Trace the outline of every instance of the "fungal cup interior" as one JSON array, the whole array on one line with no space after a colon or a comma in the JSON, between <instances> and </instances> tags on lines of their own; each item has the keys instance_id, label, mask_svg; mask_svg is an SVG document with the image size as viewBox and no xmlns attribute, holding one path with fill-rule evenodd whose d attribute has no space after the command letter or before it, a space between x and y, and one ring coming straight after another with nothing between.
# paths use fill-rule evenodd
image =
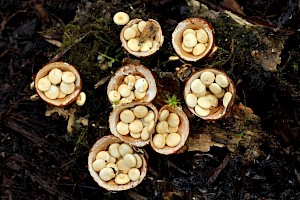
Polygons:
<instances>
[{"instance_id":1,"label":"fungal cup interior","mask_svg":"<svg viewBox=\"0 0 300 200\"><path fill-rule=\"evenodd\" d=\"M70 104L76 100L79 95L82 88L82 84L81 80L80 75L76 69L76 68L69 64L64 62L53 62L55 63L50 63L44 66L37 74L35 80L35 86L37 86L38 80L46 76L53 69L58 68L62 70L63 71L69 71L75 74L76 79L74 83L75 85L75 90L70 94L63 98L59 99L50 99L46 97L44 93L40 91L36 88L37 93L43 100L51 105L56 106L66 106Z\"/></svg>"},{"instance_id":2,"label":"fungal cup interior","mask_svg":"<svg viewBox=\"0 0 300 200\"><path fill-rule=\"evenodd\" d=\"M216 120L224 117L230 110L234 102L235 94L236 90L232 80L231 79L227 74L223 72L216 69L203 69L205 70L201 70L193 74L187 82L185 86L184 93L185 98L187 94L192 93L191 88L191 84L194 80L199 78L203 72L207 71L211 71L212 72L216 75L220 74L224 75L228 79L229 83L228 87L225 90L225 92L230 92L232 93L232 97L227 107L225 108L222 103L221 99L223 99L223 97L220 99L218 99L218 107L211 109L209 115L205 117L200 117L206 120ZM191 112L197 116L198 116L193 108L188 107Z\"/></svg>"},{"instance_id":3,"label":"fungal cup interior","mask_svg":"<svg viewBox=\"0 0 300 200\"><path fill-rule=\"evenodd\" d=\"M203 58L210 53L214 45L214 33L212 27L209 23L204 20L200 18L189 18L179 23L175 29L172 35L172 44L174 49L179 56L183 59L189 61L196 61L202 58ZM205 51L201 54L197 56L194 55L183 50L182 46L181 46L183 38L183 32L187 29L194 29L196 30L201 28L202 28L204 29L208 35L208 44Z\"/></svg>"},{"instance_id":4,"label":"fungal cup interior","mask_svg":"<svg viewBox=\"0 0 300 200\"><path fill-rule=\"evenodd\" d=\"M92 164L94 160L95 162L97 153L103 150L107 150L110 144L117 143L123 143L120 139L112 135L108 135L103 137L96 142L91 149L89 154L88 161L88 165L89 171L94 180L98 183L98 185L108 190L113 191L117 191L126 190L134 187L138 185L143 179L146 175L147 169L147 164L145 159L143 155L140 154L143 161L143 165L140 169L141 175L138 181L131 181L127 184L121 185L116 184L114 180L109 180L111 181L106 182L100 179L98 173L93 170L92 165Z\"/></svg>"},{"instance_id":5,"label":"fungal cup interior","mask_svg":"<svg viewBox=\"0 0 300 200\"><path fill-rule=\"evenodd\" d=\"M181 138L180 142L177 146L173 147L170 147L166 145L161 149L156 148L152 141L153 139L154 134L156 134L156 132L152 134L151 133L150 140L151 146L156 152L167 155L171 154L175 154L179 152L183 147L188 137L189 133L189 121L185 113L179 108L173 108L167 105L164 105L160 110L159 114L164 110L169 110L170 113L174 113L177 114L180 120L180 122L178 128L178 133L180 134Z\"/></svg>"}]
</instances>

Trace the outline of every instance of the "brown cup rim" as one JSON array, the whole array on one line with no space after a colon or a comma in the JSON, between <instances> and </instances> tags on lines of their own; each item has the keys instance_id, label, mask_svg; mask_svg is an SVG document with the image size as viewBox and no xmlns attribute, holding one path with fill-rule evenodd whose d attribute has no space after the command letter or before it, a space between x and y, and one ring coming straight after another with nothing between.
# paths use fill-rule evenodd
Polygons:
<instances>
[{"instance_id":1,"label":"brown cup rim","mask_svg":"<svg viewBox=\"0 0 300 200\"><path fill-rule=\"evenodd\" d=\"M179 144L177 146L173 147L168 147L167 145L163 148L162 149L156 148L154 144L153 143L153 137L156 133L157 132L153 132L150 137L150 144L152 148L152 149L161 154L163 154L167 155L179 153L180 151L184 146L189 134L189 120L187 116L182 109L183 108L177 107L173 107L168 105L164 105L159 111L158 117L160 115L163 110L169 110L171 114L172 113L176 113L178 116L180 120L179 129L178 127L178 132L181 136L181 140Z\"/></svg>"},{"instance_id":2,"label":"brown cup rim","mask_svg":"<svg viewBox=\"0 0 300 200\"><path fill-rule=\"evenodd\" d=\"M114 75L110 80L107 87L107 97L111 91L116 90L116 92L119 86L123 81L126 76L131 74L134 75L138 75L146 79L149 85L147 90L146 95L144 98L137 100L132 101L135 102L151 102L155 97L157 93L157 91L156 82L152 73L147 67L140 64L126 64L117 70ZM117 106L126 105L124 104L118 104Z\"/></svg>"},{"instance_id":3,"label":"brown cup rim","mask_svg":"<svg viewBox=\"0 0 300 200\"><path fill-rule=\"evenodd\" d=\"M34 83L36 92L40 97L41 99L50 105L59 107L63 107L68 105L75 101L78 97L81 91L82 87L82 83L80 75L76 68L72 65L68 63L64 62L53 62L47 64L41 69L40 69L35 78L35 79ZM55 99L53 100L46 97L44 93L37 89L37 84L39 80L40 79L44 77L54 68L58 68L62 70L63 71L70 71L75 74L76 79L75 82L75 88L74 92L61 99Z\"/></svg>"},{"instance_id":4,"label":"brown cup rim","mask_svg":"<svg viewBox=\"0 0 300 200\"><path fill-rule=\"evenodd\" d=\"M211 121L215 121L223 118L229 114L233 105L236 93L236 89L234 84L231 78L224 72L220 70L212 68L206 68L197 71L191 75L189 79L187 81L184 88L184 98L186 98L187 94L191 93L191 88L190 90L191 84L194 80L199 78L203 72L208 71L210 71L214 73L215 75L220 74L225 75L229 82L229 86L227 87L225 92L230 92L232 93L232 97L227 107L225 108L219 101L219 106L216 108L211 110L211 112L208 116L204 117L198 115L192 107L187 106L190 111L197 116L205 120Z\"/></svg>"},{"instance_id":5,"label":"brown cup rim","mask_svg":"<svg viewBox=\"0 0 300 200\"><path fill-rule=\"evenodd\" d=\"M162 45L164 41L164 37L162 33L162 30L160 25L156 20L152 19L147 19L151 22L154 23L155 26L158 27L158 31L159 30L156 34L153 41L153 45L151 49L149 51L145 52L137 51L139 52L137 52L130 50L124 37L124 31L128 28L135 24L139 24L138 23L143 20L138 18L130 20L128 24L122 28L120 35L120 39L122 43L122 45L126 50L128 52L133 55L137 57L146 57L151 55L158 51Z\"/></svg>"},{"instance_id":6,"label":"brown cup rim","mask_svg":"<svg viewBox=\"0 0 300 200\"><path fill-rule=\"evenodd\" d=\"M102 187L110 191L118 191L127 190L135 187L140 184L145 177L147 172L147 161L144 154L140 153L144 151L140 149L139 148L139 152L135 151L135 153L139 153L143 161L143 165L140 169L141 174L139 179L136 181L131 181L128 183L123 185L119 185L117 184L112 180L108 182L101 180L97 172L93 170L92 165L93 162L96 158L97 153L102 150L107 150L110 144L115 143L124 143L120 139L112 135L107 135L97 140L90 150L88 158L88 169L90 173L90 174L100 187Z\"/></svg>"},{"instance_id":7,"label":"brown cup rim","mask_svg":"<svg viewBox=\"0 0 300 200\"><path fill-rule=\"evenodd\" d=\"M191 61L195 62L208 56L212 50L214 46L215 42L214 30L212 26L209 22L202 18L187 18L179 23L176 27L172 34L172 44L173 48L177 54L180 58L187 61ZM188 53L183 50L181 46L182 42L182 35L184 31L185 30L189 28L193 29L197 29L202 28L207 32L209 38L208 45L205 51L201 54L197 56L193 55L192 53Z\"/></svg>"},{"instance_id":8,"label":"brown cup rim","mask_svg":"<svg viewBox=\"0 0 300 200\"><path fill-rule=\"evenodd\" d=\"M111 133L123 141L133 146L140 147L147 146L145 145L149 144L150 138L147 140L143 140L140 138L137 139L132 137L129 135L123 135L119 134L116 128L117 124L120 120L119 118L120 114L123 110L132 108L138 106L142 105L147 107L148 109L153 111L154 113L155 118L154 119L154 124L156 124L156 122L158 118L158 112L155 106L151 103L134 102L134 103L127 104L116 108L112 111L109 117L109 125ZM155 125L152 131L149 132L150 136L155 131Z\"/></svg>"}]
</instances>

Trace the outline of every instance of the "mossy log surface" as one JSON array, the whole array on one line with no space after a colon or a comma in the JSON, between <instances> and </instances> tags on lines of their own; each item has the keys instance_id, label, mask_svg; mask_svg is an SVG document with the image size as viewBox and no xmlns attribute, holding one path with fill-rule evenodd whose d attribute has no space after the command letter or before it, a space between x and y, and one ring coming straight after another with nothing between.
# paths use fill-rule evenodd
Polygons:
<instances>
[{"instance_id":1,"label":"mossy log surface","mask_svg":"<svg viewBox=\"0 0 300 200\"><path fill-rule=\"evenodd\" d=\"M0 150L4 161L0 164L3 183L1 189L4 199L29 197L34 199L41 194L41 198L82 199L117 199L121 198L134 199L299 199L300 172L300 152L299 148L300 134L300 71L299 34L285 33L282 29L247 21L219 7L208 7L194 0L189 1L169 0L152 1L142 0L128 2L96 0L77 1L75 17L66 16L67 23L49 14L50 18L55 22L51 28L35 29L36 17L34 12L39 13L40 20L48 26L51 20L40 13L56 13L55 8L72 9L63 3L51 2L53 9L46 2L44 11L39 0L25 4L25 10L35 6L25 25L28 29L19 29L9 32L2 23L0 33L14 35L1 40L0 66L6 76L1 83L0 106L5 111L0 111L1 126L0 131L0 140L5 145ZM110 134L108 120L113 107L108 100L106 90L108 81L115 71L127 62L140 63L150 69L155 77L158 91L153 103L158 109L167 103L179 106L185 111L190 121L190 134L184 147L179 154L166 156L158 154L148 146L144 148L149 159L147 176L137 188L117 193L108 192L96 184L88 172L87 165L88 152L94 143L103 136ZM236 97L230 114L224 119L213 122L207 122L193 115L186 106L183 96L184 82L192 71L208 67L219 69L227 73L236 85ZM58 60L70 63L78 69L82 79L82 89L87 95L86 105L80 107L75 104L62 108L54 108L41 101L30 101L29 97L35 93L28 88L30 83L40 68L49 62ZM217 50L205 59L192 63L181 60L170 61L168 57L176 55L171 42L172 32L179 22L190 17L202 17L211 23L214 28ZM139 59L129 54L121 45L119 34L122 28L112 22L113 15L120 10L128 13L131 18L154 19L160 23L165 40L160 50L151 56ZM27 44L24 40L15 40L17 34L33 40ZM44 40L51 37L51 45ZM14 47L15 43L19 45L21 51ZM11 45L6 52L6 42ZM188 70L181 71L186 66ZM22 9L16 13L23 13ZM36 33L31 35L27 31ZM52 46L53 43L61 47Z\"/></svg>"},{"instance_id":2,"label":"mossy log surface","mask_svg":"<svg viewBox=\"0 0 300 200\"><path fill-rule=\"evenodd\" d=\"M158 83L158 95L153 102L158 108L162 107L171 96L175 95L190 119L190 135L184 148L181 153L188 151L210 153L211 147L215 147L215 151L226 152L233 156L239 157L243 164L248 164L265 154L260 148L264 142L273 138L273 134L262 128L261 118L251 109L242 104L259 109L264 104L273 103L269 100L249 97L250 96L265 98L270 98L268 89L273 91L278 87L282 90L290 90L289 95L294 96L294 101L299 102L299 94L295 90L298 86L284 79L281 73L286 69L280 68L281 60L281 55L285 42L283 34L275 32L267 27L252 24L229 12L211 10L200 4L200 8L190 3L188 15L182 15L181 21L188 17L201 17L212 23L215 33L217 51L208 57L195 63L189 63L195 70L210 67L223 70L232 78L237 86L237 96L231 114L224 120L213 122L207 122L192 115L186 108L182 93L184 84L178 77L176 70L185 64L185 61L169 61L168 57L176 55L171 46L171 35L176 24L164 19L160 21L160 16L155 16L145 10L135 10L125 6L124 11L128 12L131 18L140 18L144 19L153 18L161 22L165 41L161 49L155 54L146 58L138 59L128 53L121 45L119 34L122 27L112 23L112 16L116 5L100 1L92 2L85 2L79 7L76 17L71 23L51 29L51 31L60 30L63 34L63 44L59 51L63 51L67 47L72 46L61 59L74 64L78 67L83 78L83 90L87 93L88 99L87 103L83 108L78 108L76 113L77 117L88 116L89 126L82 130L82 128L76 129L73 135L82 135L82 131L90 136L84 135L80 138L87 148L92 145L96 138L109 134L107 117L112 109L102 109L110 107L105 91L107 78L125 62L136 62L144 65L151 69ZM105 80L98 89L94 89L94 85L101 79ZM290 83L285 85L281 83L286 81ZM288 59L298 59L293 56ZM151 164L151 155L148 160Z\"/></svg>"}]
</instances>

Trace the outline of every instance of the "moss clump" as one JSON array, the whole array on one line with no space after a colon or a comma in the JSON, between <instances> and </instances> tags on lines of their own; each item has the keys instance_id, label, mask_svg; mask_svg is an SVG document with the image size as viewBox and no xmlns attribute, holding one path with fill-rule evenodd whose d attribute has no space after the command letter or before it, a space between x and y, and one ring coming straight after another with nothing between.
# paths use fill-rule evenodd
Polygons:
<instances>
[{"instance_id":1,"label":"moss clump","mask_svg":"<svg viewBox=\"0 0 300 200\"><path fill-rule=\"evenodd\" d=\"M242 72L247 70L258 69L259 65L255 61L251 55L252 50L264 50L268 47L262 43L260 39L260 36L263 31L262 29L258 27L246 28L240 25L235 22L230 18L220 13L220 16L213 20L210 20L214 28L215 32L216 45L218 46L218 49L213 56L209 57L206 61L207 62L201 66L206 67L213 67L218 68L225 71L230 75L231 75L235 78L239 78L242 76L236 76Z\"/></svg>"},{"instance_id":2,"label":"moss clump","mask_svg":"<svg viewBox=\"0 0 300 200\"><path fill-rule=\"evenodd\" d=\"M178 96L174 95L171 97L170 96L166 99L168 100L165 100L166 103L173 108L180 107L181 106L181 102L180 101L177 97Z\"/></svg>"}]
</instances>

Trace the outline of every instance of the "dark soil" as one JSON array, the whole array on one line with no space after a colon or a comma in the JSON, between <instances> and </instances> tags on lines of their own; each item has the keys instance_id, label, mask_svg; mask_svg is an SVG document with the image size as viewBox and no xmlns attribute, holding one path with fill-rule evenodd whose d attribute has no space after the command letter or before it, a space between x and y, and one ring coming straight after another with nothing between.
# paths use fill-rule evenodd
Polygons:
<instances>
[{"instance_id":1,"label":"dark soil","mask_svg":"<svg viewBox=\"0 0 300 200\"><path fill-rule=\"evenodd\" d=\"M155 103L160 108L168 95L176 94L183 104L182 93L177 89L184 86L176 77L174 68L180 66L179 62L170 63L166 61L170 55L175 55L170 42L171 34L177 23L188 17L194 16L185 1L173 0L140 0L123 2L115 1L92 1L90 9L101 7L94 10L95 14L84 13L88 1L72 0L58 0L54 1L40 0L1 0L0 5L0 163L0 173L1 199L117 199L121 198L132 199L300 199L300 42L300 8L299 1L264 0L238 1L249 21L264 25L270 38L284 38L284 47L281 54L281 64L277 66L277 72L270 72L248 60L246 55L236 54L223 64L214 67L227 71L236 83L242 81L237 88L238 101L253 109L255 114L260 117L262 130L266 133L255 158L245 162L244 157L249 149L241 147L233 153L225 148L212 147L209 153L187 152L178 155L164 156L156 153L149 147L144 148L149 155L149 166L147 176L139 186L128 191L118 192L109 192L98 186L89 173L87 167L88 151L98 138L109 134L108 117L112 109L106 97L106 83L95 90L94 85L101 79L108 76L122 64L122 59L129 56L120 46L118 35L121 28L116 26L111 20L114 13L123 9L133 17L150 17L158 20L165 32L165 42L161 50L151 58L141 59L141 63L151 68L160 85L169 85L161 91ZM63 117L56 115L45 117L45 112L49 107L42 101L32 101L28 98L35 93L29 86L38 70L66 47L72 47L59 60L69 62L78 67L83 79L83 89L88 95L87 104L76 111L76 117L88 117L89 125L85 127L78 125L73 133L66 132L67 122ZM218 29L219 25L215 23L217 43L225 52L220 60L226 60L230 53L230 40L226 43L221 39L228 36L239 37L238 33L230 32L230 25L224 24L224 30ZM68 40L66 32L77 39L85 35L84 25L96 16L101 27L97 27L81 41ZM107 70L101 70L97 65L97 56L99 52L117 59ZM194 135L200 132L207 123L197 118L192 118L190 124ZM236 46L237 52L251 52L247 48L256 41L247 40L246 42ZM45 40L46 33L55 39L63 42L63 46L59 49ZM214 63L214 58L208 58L193 65L197 68L202 68ZM214 9L221 10L225 6L219 1L207 1L208 5ZM215 124L225 129L232 129L231 118ZM95 37L99 33L101 38L110 42L100 48L96 45L104 45ZM73 20L79 7L78 17L86 16L86 22ZM100 30L111 30L109 34L102 34ZM76 24L83 28L75 32Z\"/></svg>"}]
</instances>

